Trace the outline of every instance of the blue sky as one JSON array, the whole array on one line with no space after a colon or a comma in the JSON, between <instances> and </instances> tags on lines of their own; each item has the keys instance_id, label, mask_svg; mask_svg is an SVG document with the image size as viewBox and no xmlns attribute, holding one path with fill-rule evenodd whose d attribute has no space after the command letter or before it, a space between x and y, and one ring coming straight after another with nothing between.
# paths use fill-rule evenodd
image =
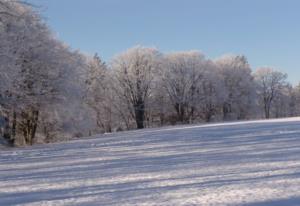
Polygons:
<instances>
[{"instance_id":1,"label":"blue sky","mask_svg":"<svg viewBox=\"0 0 300 206\"><path fill-rule=\"evenodd\" d=\"M295 0L26 0L39 6L42 14L58 37L76 49L89 53L97 53L108 62L113 56L135 45L154 46L164 52L184 50L200 50L210 58L215 58L227 53L246 55L253 69L262 66L272 66L281 71L288 73L290 81L294 84L300 82L300 24L300 0Z\"/></svg>"}]
</instances>

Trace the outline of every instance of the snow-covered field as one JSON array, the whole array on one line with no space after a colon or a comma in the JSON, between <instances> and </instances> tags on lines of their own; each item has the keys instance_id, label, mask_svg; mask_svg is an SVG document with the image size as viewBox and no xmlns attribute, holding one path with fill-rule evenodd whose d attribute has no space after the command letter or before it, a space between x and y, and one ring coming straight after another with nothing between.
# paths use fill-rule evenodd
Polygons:
<instances>
[{"instance_id":1,"label":"snow-covered field","mask_svg":"<svg viewBox=\"0 0 300 206\"><path fill-rule=\"evenodd\" d=\"M31 148L0 150L0 206L17 205L136 205L140 206L147 205L238 205L253 206L270 205L283 206L290 205L295 206L300 204L300 118L292 118L275 120L244 122L168 128L127 132L107 135L57 144L35 146Z\"/></svg>"}]
</instances>

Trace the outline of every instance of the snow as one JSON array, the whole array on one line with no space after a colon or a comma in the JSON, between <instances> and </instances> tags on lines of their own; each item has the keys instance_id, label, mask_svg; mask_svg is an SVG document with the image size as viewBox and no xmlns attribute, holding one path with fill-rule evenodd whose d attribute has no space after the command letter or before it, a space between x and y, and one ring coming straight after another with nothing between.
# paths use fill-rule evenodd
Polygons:
<instances>
[{"instance_id":1,"label":"snow","mask_svg":"<svg viewBox=\"0 0 300 206\"><path fill-rule=\"evenodd\" d=\"M274 206L285 205L300 205L300 118L290 118L261 121L255 121L173 127L158 129L151 129L103 135L62 143L52 144L16 149L8 149L0 151L0 205L124 205L136 205L140 206L157 205L237 205L254 206L269 205Z\"/></svg>"}]
</instances>

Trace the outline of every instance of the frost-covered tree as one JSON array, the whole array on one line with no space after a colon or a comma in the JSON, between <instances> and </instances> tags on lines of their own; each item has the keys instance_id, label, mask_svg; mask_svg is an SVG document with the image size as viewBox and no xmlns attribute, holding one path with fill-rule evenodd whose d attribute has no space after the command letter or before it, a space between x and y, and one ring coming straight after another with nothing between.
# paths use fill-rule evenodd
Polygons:
<instances>
[{"instance_id":1,"label":"frost-covered tree","mask_svg":"<svg viewBox=\"0 0 300 206\"><path fill-rule=\"evenodd\" d=\"M28 29L35 21L36 17L30 9L17 1L6 1L2 0L0 3L0 43L1 50L0 57L1 64L0 65L0 96L1 114L5 120L5 127L10 128L11 111L13 111L13 121L12 129L6 130L4 136L9 139L11 139L11 135L15 136L16 130L16 106L21 107L19 100L20 90L17 85L25 78L21 74L26 72L21 68L20 64L25 57L25 51L28 50L28 45L33 42L26 42L26 37L30 36L30 29Z\"/></svg>"},{"instance_id":2,"label":"frost-covered tree","mask_svg":"<svg viewBox=\"0 0 300 206\"><path fill-rule=\"evenodd\" d=\"M287 83L285 86L284 84L277 96L275 96L273 106L273 108L271 108L271 111L275 118L296 116L295 115L295 112L293 111L295 108L293 104L295 103L293 97L294 99L293 88L290 84Z\"/></svg>"},{"instance_id":3,"label":"frost-covered tree","mask_svg":"<svg viewBox=\"0 0 300 206\"><path fill-rule=\"evenodd\" d=\"M165 90L176 113L177 121L186 123L193 120L195 116L197 105L200 101L200 86L202 81L204 77L204 71L206 68L207 63L205 59L204 55L197 51L191 51L189 52L183 52L173 53L165 55L162 70L162 83Z\"/></svg>"},{"instance_id":4,"label":"frost-covered tree","mask_svg":"<svg viewBox=\"0 0 300 206\"><path fill-rule=\"evenodd\" d=\"M1 0L0 3L0 63L0 106L0 110L3 114L3 112L7 106L8 99L11 95L10 89L12 88L13 83L13 79L17 79L18 73L15 67L15 63L18 56L16 52L16 48L18 47L17 42L14 41L17 35L14 30L17 30L12 27L16 27L18 20L22 14L20 10L20 6L14 2Z\"/></svg>"},{"instance_id":5,"label":"frost-covered tree","mask_svg":"<svg viewBox=\"0 0 300 206\"><path fill-rule=\"evenodd\" d=\"M254 76L255 76L255 80L258 86L258 92L264 112L265 116L266 119L270 118L270 114L271 108L275 98L276 98L280 95L281 91L286 84L287 74L277 71L272 68L268 67L262 67L257 69Z\"/></svg>"},{"instance_id":6,"label":"frost-covered tree","mask_svg":"<svg viewBox=\"0 0 300 206\"><path fill-rule=\"evenodd\" d=\"M0 95L1 99L0 101L1 107L6 112L1 114L7 119L10 130L7 134L8 138L13 140L17 140L17 144L33 144L35 139L39 123L40 112L48 105L58 101L64 99L70 91L66 92L66 89L71 88L69 84L76 73L76 66L79 60L78 55L70 51L68 47L56 39L37 13L31 9L29 5L20 3L19 1L1 1L1 9L6 9L14 15L8 16L1 16L1 35L3 38L0 43L3 48L1 58L1 73L0 78L5 84L1 88Z\"/></svg>"},{"instance_id":7,"label":"frost-covered tree","mask_svg":"<svg viewBox=\"0 0 300 206\"><path fill-rule=\"evenodd\" d=\"M253 78L251 69L245 56L237 56L227 55L216 60L216 63L222 76L224 83L224 93L226 93L226 97L223 106L223 111L224 119L233 119L231 118L243 119L249 116L252 112L255 96L255 92Z\"/></svg>"},{"instance_id":8,"label":"frost-covered tree","mask_svg":"<svg viewBox=\"0 0 300 206\"><path fill-rule=\"evenodd\" d=\"M300 84L297 85L292 88L291 99L290 106L291 116L299 116L300 114Z\"/></svg>"},{"instance_id":9,"label":"frost-covered tree","mask_svg":"<svg viewBox=\"0 0 300 206\"><path fill-rule=\"evenodd\" d=\"M220 115L225 97L224 86L224 81L221 75L219 74L218 69L214 63L210 61L209 60L206 66L206 69L203 75L204 77L202 81L201 80L200 91L200 101L197 103L198 105L199 110L201 118L205 120L207 122L212 121L212 118L219 119L218 116L221 116Z\"/></svg>"},{"instance_id":10,"label":"frost-covered tree","mask_svg":"<svg viewBox=\"0 0 300 206\"><path fill-rule=\"evenodd\" d=\"M112 93L110 72L107 66L100 58L96 53L94 57L90 58L88 63L87 72L86 82L87 90L85 96L86 102L91 109L96 113L95 117L97 126L101 129L102 132L112 132L113 126L113 105L112 100L113 98Z\"/></svg>"},{"instance_id":11,"label":"frost-covered tree","mask_svg":"<svg viewBox=\"0 0 300 206\"><path fill-rule=\"evenodd\" d=\"M126 104L127 108L132 117L135 121L138 129L144 128L145 113L147 109L147 102L151 94L151 91L153 87L153 83L154 75L157 70L159 66L159 62L160 54L156 49L152 48L147 48L139 46L127 50L113 59L112 64L114 86L114 90L119 97L121 101Z\"/></svg>"}]
</instances>

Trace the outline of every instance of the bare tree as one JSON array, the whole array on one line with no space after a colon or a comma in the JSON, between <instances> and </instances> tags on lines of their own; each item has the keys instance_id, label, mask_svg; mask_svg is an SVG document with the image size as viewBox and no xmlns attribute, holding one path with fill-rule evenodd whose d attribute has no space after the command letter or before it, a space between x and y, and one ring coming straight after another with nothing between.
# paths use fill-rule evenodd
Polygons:
<instances>
[{"instance_id":1,"label":"bare tree","mask_svg":"<svg viewBox=\"0 0 300 206\"><path fill-rule=\"evenodd\" d=\"M126 51L113 59L112 66L115 84L114 89L117 94L121 97L128 107L131 115L135 121L138 129L144 128L145 111L147 106L147 102L150 95L153 84L154 74L157 69L159 65L158 61L160 54L156 49L137 46Z\"/></svg>"},{"instance_id":2,"label":"bare tree","mask_svg":"<svg viewBox=\"0 0 300 206\"><path fill-rule=\"evenodd\" d=\"M101 61L100 57L96 53L93 58L90 59L88 64L86 81L87 90L85 96L85 100L89 107L93 109L96 114L96 123L99 128L101 128L102 132L112 132L113 126L112 120L113 112L113 105L111 101L112 99L112 92L110 78L110 74L107 67L105 63Z\"/></svg>"},{"instance_id":3,"label":"bare tree","mask_svg":"<svg viewBox=\"0 0 300 206\"><path fill-rule=\"evenodd\" d=\"M245 56L238 56L226 55L217 60L216 63L222 76L224 83L224 93L227 95L223 104L223 111L224 119L243 119L247 117L251 112L251 108L254 104L255 96L253 78L251 69Z\"/></svg>"},{"instance_id":4,"label":"bare tree","mask_svg":"<svg viewBox=\"0 0 300 206\"><path fill-rule=\"evenodd\" d=\"M0 34L3 38L0 42L3 49L1 51L5 55L1 55L0 77L5 83L0 90L0 105L6 112L5 116L10 126L9 139L17 139L18 144L33 144L35 140L36 134L38 127L40 112L45 105L50 104L64 98L64 94L66 88L70 88L67 84L70 77L75 71L77 62L81 60L62 43L56 39L37 13L30 8L27 4L22 4L17 1L1 1L0 9L9 8L9 12L15 14L13 17L1 16L0 28L2 31ZM7 3L7 7L1 7L1 6Z\"/></svg>"},{"instance_id":5,"label":"bare tree","mask_svg":"<svg viewBox=\"0 0 300 206\"><path fill-rule=\"evenodd\" d=\"M197 104L198 110L199 110L199 114L203 120L204 119L207 123L211 121L213 117L217 119L221 114L221 111L225 97L224 81L221 74L218 72L218 68L216 66L213 62L208 61L206 68L207 66L207 68L204 73L204 77L202 81L201 80L200 91L200 100Z\"/></svg>"},{"instance_id":6,"label":"bare tree","mask_svg":"<svg viewBox=\"0 0 300 206\"><path fill-rule=\"evenodd\" d=\"M177 121L186 123L193 120L195 116L196 110L196 106L199 102L200 86L201 82L203 78L203 74L206 66L206 61L204 57L200 52L196 51L192 51L188 52L182 52L174 53L166 55L164 59L164 63L162 69L162 79L163 85L172 105L176 112L177 117Z\"/></svg>"},{"instance_id":7,"label":"bare tree","mask_svg":"<svg viewBox=\"0 0 300 206\"><path fill-rule=\"evenodd\" d=\"M273 101L279 95L281 90L286 84L287 74L277 71L271 68L265 67L263 67L256 70L255 75L255 80L258 86L258 93L261 99L262 104L264 110L265 118L270 118L270 113Z\"/></svg>"}]
</instances>

